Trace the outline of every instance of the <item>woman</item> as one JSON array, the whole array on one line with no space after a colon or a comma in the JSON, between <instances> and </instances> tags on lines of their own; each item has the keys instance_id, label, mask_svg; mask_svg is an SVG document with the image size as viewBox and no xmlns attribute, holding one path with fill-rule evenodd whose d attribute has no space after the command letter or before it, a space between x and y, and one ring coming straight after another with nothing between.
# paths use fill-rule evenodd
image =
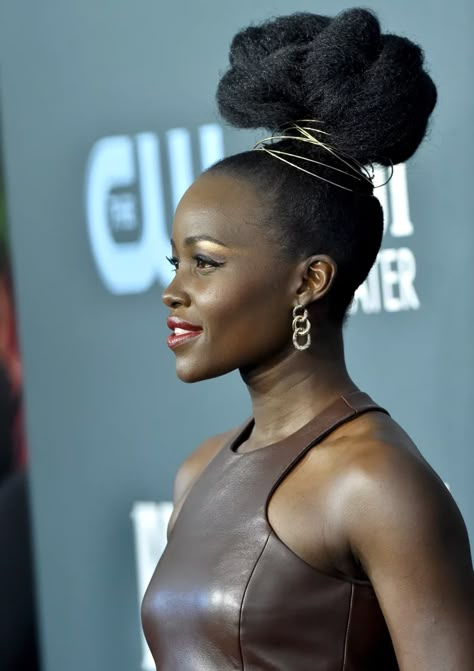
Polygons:
<instances>
[{"instance_id":1,"label":"woman","mask_svg":"<svg viewBox=\"0 0 474 671\"><path fill-rule=\"evenodd\" d=\"M235 126L277 128L274 138L262 141L253 150L224 159L200 176L180 201L174 222L171 260L177 274L164 292L177 375L188 383L239 370L251 397L254 417L237 430L208 439L180 466L175 485L175 508L169 527L169 541L143 601L143 623L159 671L215 670L356 671L469 671L474 659L472 643L473 586L471 558L465 526L452 497L402 429L349 378L344 359L342 324L355 290L366 277L381 245L382 209L373 194L372 161L389 165L409 159L423 138L437 91L423 68L420 48L402 37L382 35L375 16L357 8L332 19L307 13L283 17L236 34L230 50L230 68L220 82L217 96L221 114Z\"/></svg>"}]
</instances>

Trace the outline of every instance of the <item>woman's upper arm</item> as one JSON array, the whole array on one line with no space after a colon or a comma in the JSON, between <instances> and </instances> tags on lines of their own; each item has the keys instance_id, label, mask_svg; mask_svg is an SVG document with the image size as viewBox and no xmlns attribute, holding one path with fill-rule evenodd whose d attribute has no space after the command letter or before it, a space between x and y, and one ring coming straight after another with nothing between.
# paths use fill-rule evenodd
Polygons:
<instances>
[{"instance_id":1,"label":"woman's upper arm","mask_svg":"<svg viewBox=\"0 0 474 671\"><path fill-rule=\"evenodd\" d=\"M425 464L416 459L402 455L393 459L381 459L361 477L354 491L349 523L347 529L353 551L363 565L375 590L390 632L401 671L471 671L474 666L474 584L468 536L461 514L446 487Z\"/></svg>"}]
</instances>

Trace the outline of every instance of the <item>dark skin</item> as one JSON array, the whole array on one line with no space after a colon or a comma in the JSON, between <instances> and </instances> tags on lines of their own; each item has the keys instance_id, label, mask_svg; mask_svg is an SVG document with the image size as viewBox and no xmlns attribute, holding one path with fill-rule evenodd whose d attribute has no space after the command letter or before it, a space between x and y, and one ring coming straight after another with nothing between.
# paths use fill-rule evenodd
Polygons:
<instances>
[{"instance_id":1,"label":"dark skin","mask_svg":"<svg viewBox=\"0 0 474 671\"><path fill-rule=\"evenodd\" d=\"M306 454L272 495L268 508L268 519L277 536L295 553L318 570L341 577L371 580L390 631L401 671L470 671L474 657L473 636L474 584L469 544L464 522L445 485L431 469L405 432L387 415L373 411L341 426ZM177 375L189 383L239 369L251 397L255 425L248 439L238 447L240 452L258 449L291 435L341 395L357 389L345 367L342 327L331 324L325 317L324 306L337 273L336 263L328 256L316 255L296 260L287 259L259 222L265 204L251 184L219 173L209 173L200 177L188 190L177 209L173 230L173 251L177 274L162 296L172 315L203 327L203 334L175 348ZM194 481L234 431L207 440L184 461L175 481L175 505L170 530ZM295 351L291 339L291 312L298 303L310 310L312 345L306 352ZM224 244L196 239L204 235Z\"/></svg>"}]
</instances>

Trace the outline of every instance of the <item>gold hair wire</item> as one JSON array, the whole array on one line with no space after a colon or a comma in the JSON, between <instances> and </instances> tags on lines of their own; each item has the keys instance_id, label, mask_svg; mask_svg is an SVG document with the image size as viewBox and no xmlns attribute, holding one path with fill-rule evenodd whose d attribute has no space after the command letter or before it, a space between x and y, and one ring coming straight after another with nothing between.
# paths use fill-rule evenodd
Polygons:
<instances>
[{"instance_id":1,"label":"gold hair wire","mask_svg":"<svg viewBox=\"0 0 474 671\"><path fill-rule=\"evenodd\" d=\"M369 183L372 188L379 188L389 182L393 174L393 163L391 167L391 174L383 184L374 185L375 170L373 162L365 166L346 152L335 147L315 137L315 133L330 137L329 133L312 125L320 123L320 121L304 119L297 122L291 122L283 126L268 137L262 139L255 144L254 149L264 151L278 159L296 168L325 182L348 191L356 190L326 178L288 159L296 159L319 165L343 174L352 179ZM294 140L311 144L317 146L326 151L334 158L346 166L350 171L304 156L271 148L274 142L281 140ZM311 124L311 126L303 125L304 124Z\"/></svg>"}]
</instances>

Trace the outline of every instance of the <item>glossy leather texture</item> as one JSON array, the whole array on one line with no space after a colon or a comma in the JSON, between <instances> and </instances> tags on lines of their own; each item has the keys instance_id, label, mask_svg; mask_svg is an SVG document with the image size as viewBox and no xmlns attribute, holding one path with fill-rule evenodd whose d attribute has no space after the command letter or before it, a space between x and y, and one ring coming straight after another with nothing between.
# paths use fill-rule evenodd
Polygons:
<instances>
[{"instance_id":1,"label":"glossy leather texture","mask_svg":"<svg viewBox=\"0 0 474 671\"><path fill-rule=\"evenodd\" d=\"M394 671L398 669L389 635L373 589L368 582L332 577L313 568L282 543L271 529L266 514L267 502L278 485L305 453L338 426L361 413L381 409L363 392L355 392L339 400L285 440L247 453L233 449L252 426L250 421L217 453L191 488L171 532L168 544L151 581L142 605L142 617L145 634L159 671Z\"/></svg>"}]
</instances>

